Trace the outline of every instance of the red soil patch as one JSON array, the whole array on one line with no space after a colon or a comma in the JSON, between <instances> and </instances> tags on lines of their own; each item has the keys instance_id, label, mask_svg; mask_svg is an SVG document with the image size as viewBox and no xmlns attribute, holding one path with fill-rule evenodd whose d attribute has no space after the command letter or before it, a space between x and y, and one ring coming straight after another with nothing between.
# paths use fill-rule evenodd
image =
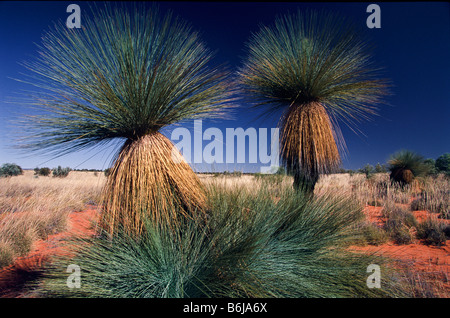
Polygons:
<instances>
[{"instance_id":1,"label":"red soil patch","mask_svg":"<svg viewBox=\"0 0 450 318\"><path fill-rule=\"evenodd\" d=\"M71 237L78 236L89 236L94 235L95 231L93 224L98 216L95 206L89 206L86 210L79 212L73 212L69 214L68 225L67 230L53 235L49 235L46 240L41 240L34 242L32 250L28 255L17 258L13 264L7 267L0 269L0 297L21 297L23 294L23 285L28 281L37 278L40 270L46 262L50 261L52 256L61 255L68 252L62 246L61 242Z\"/></svg>"},{"instance_id":2,"label":"red soil patch","mask_svg":"<svg viewBox=\"0 0 450 318\"><path fill-rule=\"evenodd\" d=\"M372 254L373 253L394 259L399 261L400 266L419 274L423 274L426 277L433 277L435 283L441 286L445 291L444 297L450 297L450 240L447 240L445 245L441 246L436 246L426 245L418 239L415 243L406 245L398 245L391 242L375 246L371 245L367 246L354 246L350 250ZM386 222L386 218L382 218L381 207L377 207L367 206L364 211L368 220L369 221L381 226ZM430 217L437 218L438 214L425 211L414 211L413 214L420 223ZM450 222L450 220L441 220L444 222Z\"/></svg>"},{"instance_id":3,"label":"red soil patch","mask_svg":"<svg viewBox=\"0 0 450 318\"><path fill-rule=\"evenodd\" d=\"M366 208L364 210L365 215L368 221L372 223L374 223L379 226L383 226L387 219L382 216L382 207L366 206Z\"/></svg>"}]
</instances>

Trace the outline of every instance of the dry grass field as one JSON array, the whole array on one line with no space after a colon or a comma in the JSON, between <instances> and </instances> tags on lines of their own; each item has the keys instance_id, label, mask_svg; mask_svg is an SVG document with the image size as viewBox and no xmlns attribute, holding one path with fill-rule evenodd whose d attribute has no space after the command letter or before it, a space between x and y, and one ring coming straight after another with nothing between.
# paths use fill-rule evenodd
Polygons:
<instances>
[{"instance_id":1,"label":"dry grass field","mask_svg":"<svg viewBox=\"0 0 450 318\"><path fill-rule=\"evenodd\" d=\"M25 255L30 252L35 241L46 239L48 235L57 233L66 230L68 217L71 212L82 211L89 205L97 204L105 178L103 172L96 175L92 172L71 172L67 178L61 178L34 176L34 171L25 171L23 175L9 178L0 178L0 268L11 264L15 258Z\"/></svg>"},{"instance_id":2,"label":"dry grass field","mask_svg":"<svg viewBox=\"0 0 450 318\"><path fill-rule=\"evenodd\" d=\"M364 208L366 219L359 228L361 235L352 247L356 253L381 253L399 261L399 273L414 297L449 297L450 293L449 275L450 271L449 228L449 179L442 175L437 177L427 177L406 188L392 185L387 174L379 173L368 179L362 174L336 174L321 177L315 189L316 197L330 193L350 198ZM73 171L65 178L34 176L33 171L26 171L20 176L0 179L0 275L29 255L46 249L49 242L61 233L68 236L74 229L74 222L78 222L91 212L97 210L102 188L106 179L103 173ZM273 175L258 176L252 175L230 176L198 174L205 186L256 193L261 187L269 187L274 200L278 199L280 188L292 186L292 177ZM96 225L92 221L91 230Z\"/></svg>"}]
</instances>

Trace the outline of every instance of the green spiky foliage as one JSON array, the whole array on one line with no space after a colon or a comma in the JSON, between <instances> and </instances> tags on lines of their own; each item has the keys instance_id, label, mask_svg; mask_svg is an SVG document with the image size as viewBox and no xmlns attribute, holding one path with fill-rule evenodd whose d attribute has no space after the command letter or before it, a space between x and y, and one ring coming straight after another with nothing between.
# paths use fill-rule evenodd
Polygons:
<instances>
[{"instance_id":1,"label":"green spiky foliage","mask_svg":"<svg viewBox=\"0 0 450 318\"><path fill-rule=\"evenodd\" d=\"M328 14L319 14L312 11L302 15L299 11L296 15L288 15L276 19L274 25L261 27L257 33L253 34L248 44L248 56L239 73L244 92L254 102L256 107L263 107L267 115L282 111L280 122L281 159L288 170L294 174L294 188L312 192L320 174L336 172L342 162L340 153L346 148L337 122L342 121L353 128L359 120L368 118L377 111L375 106L387 92L387 82L378 78L378 69L374 67L367 49L368 45L358 35L350 23L341 17Z\"/></svg>"},{"instance_id":2,"label":"green spiky foliage","mask_svg":"<svg viewBox=\"0 0 450 318\"><path fill-rule=\"evenodd\" d=\"M195 174L168 139L159 132L163 127L188 119L221 115L221 110L230 100L230 89L226 82L228 74L224 69L211 66L212 54L201 41L198 34L185 22L169 13L162 16L154 5L149 9L138 7L130 14L125 7L95 6L90 14L83 14L82 29L70 29L61 23L56 25L42 37L37 60L25 65L34 73L32 80L41 90L31 96L39 114L29 116L24 124L28 133L22 144L22 148L60 155L119 139L124 142L115 158L103 197L103 215L111 233L123 222L127 223L132 231L139 234L142 227L139 220L142 213L151 213L155 221L174 219L176 215L167 215L168 210L157 210L167 205L156 205L155 202L169 197L172 205L172 194L176 193L184 215L190 213L183 208L192 207L196 210L201 211L205 200L204 190Z\"/></svg>"},{"instance_id":3,"label":"green spiky foliage","mask_svg":"<svg viewBox=\"0 0 450 318\"><path fill-rule=\"evenodd\" d=\"M289 185L278 186L280 198L276 203L271 197L274 191L269 187L263 187L257 190L243 187L225 188L216 185L208 187L207 193L209 210L207 219L195 217L178 224L175 230L162 223L146 222L148 228L139 240L130 240L126 234L117 236L111 240L101 237L80 240L68 245L73 251L52 264L43 274L43 279L37 282L36 292L45 297L150 297L186 298L191 297L238 297L384 297L404 295L396 282L392 278L388 263L378 256L352 252L347 248L358 236L356 226L363 216L361 208L349 199L329 194L312 199L295 190ZM368 264L379 264L382 269L382 289L367 288ZM81 288L66 288L68 264L78 264L81 269Z\"/></svg>"},{"instance_id":4,"label":"green spiky foliage","mask_svg":"<svg viewBox=\"0 0 450 318\"><path fill-rule=\"evenodd\" d=\"M388 162L390 174L390 179L403 185L410 184L418 177L422 177L426 176L429 171L429 166L425 162L424 157L414 152L407 150L402 150L392 155Z\"/></svg>"}]
</instances>

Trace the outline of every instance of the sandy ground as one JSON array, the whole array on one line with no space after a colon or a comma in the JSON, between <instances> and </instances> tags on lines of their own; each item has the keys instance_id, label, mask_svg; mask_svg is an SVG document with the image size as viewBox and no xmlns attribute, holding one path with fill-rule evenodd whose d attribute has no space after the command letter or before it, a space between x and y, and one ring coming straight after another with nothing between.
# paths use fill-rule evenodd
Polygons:
<instances>
[{"instance_id":1,"label":"sandy ground","mask_svg":"<svg viewBox=\"0 0 450 318\"><path fill-rule=\"evenodd\" d=\"M11 265L0 270L0 297L26 297L26 292L22 289L27 280L34 279L39 276L39 270L45 262L49 262L53 256L66 252L61 246L61 241L75 235L87 236L95 234L95 227L93 225L97 217L97 209L93 206L89 206L86 210L79 212L72 212L69 217L67 230L53 235L49 235L46 240L40 240L33 243L32 251L26 256L20 257Z\"/></svg>"},{"instance_id":2,"label":"sandy ground","mask_svg":"<svg viewBox=\"0 0 450 318\"><path fill-rule=\"evenodd\" d=\"M430 278L440 285L444 291L443 297L450 297L450 240L447 240L445 245L441 246L436 246L426 245L420 240L416 240L413 244L399 245L390 242L376 246L371 245L365 246L355 246L350 249L361 252L374 253L392 258L399 261L400 266L418 274L422 274L425 280ZM378 225L383 225L386 220L381 213L382 208L378 207L366 206L365 213L368 220ZM413 213L419 223L431 216L437 217L437 214L433 214L426 211L414 211ZM448 219L443 221L449 222Z\"/></svg>"}]
</instances>

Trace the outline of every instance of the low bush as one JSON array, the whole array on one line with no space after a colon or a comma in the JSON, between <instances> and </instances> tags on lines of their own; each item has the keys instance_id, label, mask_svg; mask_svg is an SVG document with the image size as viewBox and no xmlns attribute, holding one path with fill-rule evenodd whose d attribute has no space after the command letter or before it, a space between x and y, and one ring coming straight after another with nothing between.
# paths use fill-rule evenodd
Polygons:
<instances>
[{"instance_id":1,"label":"low bush","mask_svg":"<svg viewBox=\"0 0 450 318\"><path fill-rule=\"evenodd\" d=\"M51 169L47 167L42 167L44 168L35 168L34 171L34 175L41 176L49 176L51 173Z\"/></svg>"},{"instance_id":2,"label":"low bush","mask_svg":"<svg viewBox=\"0 0 450 318\"><path fill-rule=\"evenodd\" d=\"M106 178L107 177L111 174L111 168L108 168L104 170L104 174Z\"/></svg>"},{"instance_id":3,"label":"low bush","mask_svg":"<svg viewBox=\"0 0 450 318\"><path fill-rule=\"evenodd\" d=\"M15 253L12 244L6 240L2 239L1 241L0 239L0 269L9 265L14 262Z\"/></svg>"},{"instance_id":4,"label":"low bush","mask_svg":"<svg viewBox=\"0 0 450 318\"><path fill-rule=\"evenodd\" d=\"M360 228L360 229L362 236L362 240L358 242L360 244L367 245L375 245L375 246L386 243L389 239L389 236L386 231L375 224L369 222L365 222Z\"/></svg>"},{"instance_id":5,"label":"low bush","mask_svg":"<svg viewBox=\"0 0 450 318\"><path fill-rule=\"evenodd\" d=\"M63 178L68 176L71 169L69 167L63 168L61 166L57 166L59 167L53 169L52 174L53 172L53 177L56 177Z\"/></svg>"},{"instance_id":6,"label":"low bush","mask_svg":"<svg viewBox=\"0 0 450 318\"><path fill-rule=\"evenodd\" d=\"M411 212L399 207L394 207L392 210L383 212L387 216L387 220L384 227L385 230L391 238L396 244L409 244L414 242L415 236L414 232L418 225L417 220Z\"/></svg>"},{"instance_id":7,"label":"low bush","mask_svg":"<svg viewBox=\"0 0 450 318\"><path fill-rule=\"evenodd\" d=\"M417 233L419 239L423 239L425 244L434 245L438 246L445 245L448 237L447 232L448 234L448 225L439 220L435 218L428 218L419 225Z\"/></svg>"},{"instance_id":8,"label":"low bush","mask_svg":"<svg viewBox=\"0 0 450 318\"><path fill-rule=\"evenodd\" d=\"M23 169L19 166L17 164L11 163L4 163L0 168L0 177L9 177L21 175L23 174Z\"/></svg>"}]
</instances>

